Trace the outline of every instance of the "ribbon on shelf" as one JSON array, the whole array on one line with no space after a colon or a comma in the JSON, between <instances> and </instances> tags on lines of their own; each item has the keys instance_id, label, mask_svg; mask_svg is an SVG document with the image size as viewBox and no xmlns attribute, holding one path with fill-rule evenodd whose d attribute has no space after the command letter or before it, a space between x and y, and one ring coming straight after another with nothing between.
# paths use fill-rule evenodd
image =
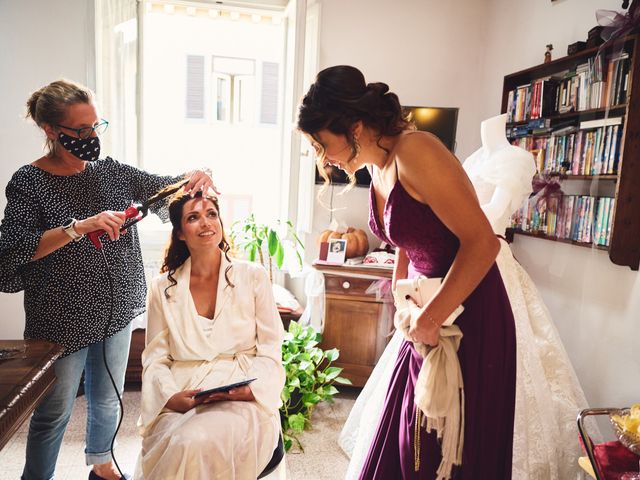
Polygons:
<instances>
[{"instance_id":1,"label":"ribbon on shelf","mask_svg":"<svg viewBox=\"0 0 640 480\"><path fill-rule=\"evenodd\" d=\"M624 13L611 10L600 9L596 11L596 18L599 25L603 27L601 34L601 38L606 42L603 47L614 40L640 31L640 5L634 1L628 11Z\"/></svg>"},{"instance_id":2,"label":"ribbon on shelf","mask_svg":"<svg viewBox=\"0 0 640 480\"><path fill-rule=\"evenodd\" d=\"M534 176L532 180L532 188L533 192L531 200L535 202L536 208L540 211L544 205L547 210L556 213L558 205L558 200L564 193L561 188L561 182L558 176L547 174L545 173Z\"/></svg>"}]
</instances>

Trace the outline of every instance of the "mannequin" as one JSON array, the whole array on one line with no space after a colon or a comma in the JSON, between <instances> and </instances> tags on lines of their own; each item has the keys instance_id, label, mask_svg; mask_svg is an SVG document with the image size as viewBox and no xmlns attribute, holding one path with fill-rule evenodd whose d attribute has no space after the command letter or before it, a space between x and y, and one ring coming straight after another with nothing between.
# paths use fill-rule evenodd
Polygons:
<instances>
[{"instance_id":1,"label":"mannequin","mask_svg":"<svg viewBox=\"0 0 640 480\"><path fill-rule=\"evenodd\" d=\"M468 157L463 166L473 184L483 211L489 220L496 234L501 237L501 249L496 260L505 285L514 314L516 326L517 356L517 375L512 478L520 480L559 480L576 477L578 472L576 459L580 453L575 422L577 413L587 406L585 397L547 309L530 277L515 260L507 243L503 237L511 216L522 204L531 192L531 180L536 171L533 155L525 150L511 145L505 135L506 115L500 115L481 122L482 147ZM356 402L341 434L339 444L351 459L346 479L356 478L374 432L402 336L396 333L388 345Z\"/></svg>"},{"instance_id":2,"label":"mannequin","mask_svg":"<svg viewBox=\"0 0 640 480\"><path fill-rule=\"evenodd\" d=\"M531 192L531 180L536 172L535 162L532 154L521 148L511 145L505 135L507 114L503 114L486 120L481 123L481 135L482 147L468 157L463 166L475 189L482 209L489 220L496 234L503 236L514 211L521 207L523 202Z\"/></svg>"}]
</instances>

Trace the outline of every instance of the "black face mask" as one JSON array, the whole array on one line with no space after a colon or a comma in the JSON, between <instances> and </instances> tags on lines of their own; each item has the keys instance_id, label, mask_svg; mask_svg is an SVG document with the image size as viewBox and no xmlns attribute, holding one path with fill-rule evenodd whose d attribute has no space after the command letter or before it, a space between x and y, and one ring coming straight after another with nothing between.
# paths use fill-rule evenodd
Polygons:
<instances>
[{"instance_id":1,"label":"black face mask","mask_svg":"<svg viewBox=\"0 0 640 480\"><path fill-rule=\"evenodd\" d=\"M70 136L60 132L58 136L59 141L63 148L81 160L90 161L94 161L98 160L100 152L100 141L99 137L90 137L83 139Z\"/></svg>"}]
</instances>

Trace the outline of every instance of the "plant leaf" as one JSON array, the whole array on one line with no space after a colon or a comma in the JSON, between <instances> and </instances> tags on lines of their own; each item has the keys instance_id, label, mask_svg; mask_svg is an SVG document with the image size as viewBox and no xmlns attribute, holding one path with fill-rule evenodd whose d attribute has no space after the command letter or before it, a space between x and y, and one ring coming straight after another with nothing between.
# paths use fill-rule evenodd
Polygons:
<instances>
[{"instance_id":1,"label":"plant leaf","mask_svg":"<svg viewBox=\"0 0 640 480\"><path fill-rule=\"evenodd\" d=\"M337 348L333 348L324 352L325 358L326 358L331 362L332 362L339 358L339 352Z\"/></svg>"},{"instance_id":2,"label":"plant leaf","mask_svg":"<svg viewBox=\"0 0 640 480\"><path fill-rule=\"evenodd\" d=\"M288 452L291 448L293 444L293 440L288 435L284 434L283 433L284 447L286 452Z\"/></svg>"},{"instance_id":3,"label":"plant leaf","mask_svg":"<svg viewBox=\"0 0 640 480\"><path fill-rule=\"evenodd\" d=\"M333 385L329 385L329 386L324 387L324 391L325 395L332 396L338 393L339 393L337 389Z\"/></svg>"},{"instance_id":4,"label":"plant leaf","mask_svg":"<svg viewBox=\"0 0 640 480\"><path fill-rule=\"evenodd\" d=\"M274 256L275 255L278 248L279 240L277 234L274 230L270 229L269 228L268 235L268 252L270 256Z\"/></svg>"},{"instance_id":5,"label":"plant leaf","mask_svg":"<svg viewBox=\"0 0 640 480\"><path fill-rule=\"evenodd\" d=\"M318 342L314 340L311 340L306 343L305 343L304 347L306 350L310 350L315 348L318 343Z\"/></svg>"},{"instance_id":6,"label":"plant leaf","mask_svg":"<svg viewBox=\"0 0 640 480\"><path fill-rule=\"evenodd\" d=\"M279 269L281 269L284 262L284 249L280 241L277 241L277 245L275 255L276 265L277 265Z\"/></svg>"},{"instance_id":7,"label":"plant leaf","mask_svg":"<svg viewBox=\"0 0 640 480\"><path fill-rule=\"evenodd\" d=\"M308 392L303 395L302 400L303 404L308 407L311 407L318 403L322 400L320 396L317 394L313 392Z\"/></svg>"},{"instance_id":8,"label":"plant leaf","mask_svg":"<svg viewBox=\"0 0 640 480\"><path fill-rule=\"evenodd\" d=\"M291 321L289 325L289 327L288 331L295 337L297 337L302 330L302 328L299 323L295 321Z\"/></svg>"},{"instance_id":9,"label":"plant leaf","mask_svg":"<svg viewBox=\"0 0 640 480\"><path fill-rule=\"evenodd\" d=\"M298 413L289 416L288 421L290 427L294 432L301 433L304 429L305 423L305 419L303 413Z\"/></svg>"},{"instance_id":10,"label":"plant leaf","mask_svg":"<svg viewBox=\"0 0 640 480\"><path fill-rule=\"evenodd\" d=\"M334 381L337 383L347 385L351 385L352 383L349 379L342 377L336 377Z\"/></svg>"},{"instance_id":11,"label":"plant leaf","mask_svg":"<svg viewBox=\"0 0 640 480\"><path fill-rule=\"evenodd\" d=\"M301 249L303 249L305 248L303 244L297 235L292 231L292 235L296 241L299 245Z\"/></svg>"},{"instance_id":12,"label":"plant leaf","mask_svg":"<svg viewBox=\"0 0 640 480\"><path fill-rule=\"evenodd\" d=\"M334 367L327 367L329 368L325 369L324 373L326 376L327 381L335 379L342 372L342 368Z\"/></svg>"},{"instance_id":13,"label":"plant leaf","mask_svg":"<svg viewBox=\"0 0 640 480\"><path fill-rule=\"evenodd\" d=\"M299 366L300 370L308 370L306 369L310 366L313 366L313 363L310 361L304 360L300 362Z\"/></svg>"},{"instance_id":14,"label":"plant leaf","mask_svg":"<svg viewBox=\"0 0 640 480\"><path fill-rule=\"evenodd\" d=\"M298 377L297 376L292 378L291 378L289 382L288 383L288 387L291 388L299 388L300 386L300 381Z\"/></svg>"},{"instance_id":15,"label":"plant leaf","mask_svg":"<svg viewBox=\"0 0 640 480\"><path fill-rule=\"evenodd\" d=\"M287 403L290 399L290 392L286 385L282 390L281 395L281 399L284 404L288 404Z\"/></svg>"}]
</instances>

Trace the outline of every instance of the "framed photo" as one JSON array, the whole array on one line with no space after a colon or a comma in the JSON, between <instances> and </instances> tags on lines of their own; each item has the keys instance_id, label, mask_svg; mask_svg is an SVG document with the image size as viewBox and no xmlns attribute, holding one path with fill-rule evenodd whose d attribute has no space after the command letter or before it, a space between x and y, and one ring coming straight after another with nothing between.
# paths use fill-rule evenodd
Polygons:
<instances>
[{"instance_id":1,"label":"framed photo","mask_svg":"<svg viewBox=\"0 0 640 480\"><path fill-rule=\"evenodd\" d=\"M347 240L343 239L329 239L328 243L327 262L332 263L342 264L345 260L346 248L346 244Z\"/></svg>"}]
</instances>

